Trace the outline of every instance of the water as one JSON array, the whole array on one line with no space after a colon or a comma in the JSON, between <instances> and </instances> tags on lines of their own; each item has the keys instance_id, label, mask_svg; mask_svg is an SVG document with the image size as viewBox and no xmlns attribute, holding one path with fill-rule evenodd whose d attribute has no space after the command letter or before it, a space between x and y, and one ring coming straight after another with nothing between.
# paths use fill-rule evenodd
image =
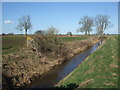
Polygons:
<instances>
[{"instance_id":1,"label":"water","mask_svg":"<svg viewBox=\"0 0 120 90\"><path fill-rule=\"evenodd\" d=\"M65 77L75 69L79 64L85 60L85 58L94 52L102 42L101 40L100 42L91 47L85 51L81 53L80 54L75 56L75 57L70 60L69 60L62 64L57 66L48 72L46 73L42 76L41 77L41 78L33 82L28 86L26 87L29 88L46 88L55 87L53 86Z\"/></svg>"}]
</instances>

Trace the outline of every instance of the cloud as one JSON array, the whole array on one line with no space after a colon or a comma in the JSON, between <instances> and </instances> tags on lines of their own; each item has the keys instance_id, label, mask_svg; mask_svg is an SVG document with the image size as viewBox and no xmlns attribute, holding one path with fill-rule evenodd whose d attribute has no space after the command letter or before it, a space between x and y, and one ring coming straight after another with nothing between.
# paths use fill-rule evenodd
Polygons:
<instances>
[{"instance_id":1,"label":"cloud","mask_svg":"<svg viewBox=\"0 0 120 90\"><path fill-rule=\"evenodd\" d=\"M4 23L9 24L7 23L13 24L14 22L10 20L5 20Z\"/></svg>"}]
</instances>

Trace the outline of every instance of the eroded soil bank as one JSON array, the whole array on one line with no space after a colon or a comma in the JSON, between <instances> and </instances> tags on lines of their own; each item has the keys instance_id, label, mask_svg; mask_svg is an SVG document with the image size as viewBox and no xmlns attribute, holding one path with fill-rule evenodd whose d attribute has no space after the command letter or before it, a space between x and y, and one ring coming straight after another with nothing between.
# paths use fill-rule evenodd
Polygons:
<instances>
[{"instance_id":1,"label":"eroded soil bank","mask_svg":"<svg viewBox=\"0 0 120 90\"><path fill-rule=\"evenodd\" d=\"M55 54L53 53L52 57L50 53L50 55L45 55L41 57L36 57L36 53L35 52L28 49L22 49L22 50L18 52L13 54L5 55L3 57L3 89L8 89L19 88L31 83L33 81L41 77L41 75L50 70L54 67L59 64L61 64L67 60L68 60L72 57L73 57L77 54L85 50L93 45L98 42L99 42L99 39L96 37L92 37L92 38L85 40L70 42L66 43L67 48L64 49L69 49L68 52L62 54L64 55L60 56L57 57L53 55Z\"/></svg>"}]
</instances>

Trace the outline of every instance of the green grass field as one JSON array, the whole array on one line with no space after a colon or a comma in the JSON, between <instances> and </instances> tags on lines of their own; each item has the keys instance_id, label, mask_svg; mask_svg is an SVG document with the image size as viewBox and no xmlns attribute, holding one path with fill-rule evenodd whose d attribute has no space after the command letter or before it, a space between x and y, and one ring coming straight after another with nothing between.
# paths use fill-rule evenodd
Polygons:
<instances>
[{"instance_id":1,"label":"green grass field","mask_svg":"<svg viewBox=\"0 0 120 90\"><path fill-rule=\"evenodd\" d=\"M2 37L2 54L8 54L14 52L18 52L16 51L20 50L20 48L23 48L25 44L25 38L23 37L17 37L13 36L15 37Z\"/></svg>"},{"instance_id":2,"label":"green grass field","mask_svg":"<svg viewBox=\"0 0 120 90\"><path fill-rule=\"evenodd\" d=\"M80 40L84 40L88 38L85 36L81 36L79 37L59 37L59 39L60 39L64 42L68 42Z\"/></svg>"},{"instance_id":3,"label":"green grass field","mask_svg":"<svg viewBox=\"0 0 120 90\"><path fill-rule=\"evenodd\" d=\"M18 51L22 48L25 47L26 43L25 42L25 37L23 36L10 36L6 37L2 37L2 54L5 55L3 54L8 54L13 53ZM79 40L83 40L88 38L84 36L79 36L81 37L58 37L61 41L65 42L69 42Z\"/></svg>"},{"instance_id":4,"label":"green grass field","mask_svg":"<svg viewBox=\"0 0 120 90\"><path fill-rule=\"evenodd\" d=\"M118 37L116 36L111 36L109 37L108 37L98 49L92 54L83 62L69 75L64 79L57 84L58 87L64 87L66 88L73 87L73 88L77 86L80 88L117 88L118 86Z\"/></svg>"}]
</instances>

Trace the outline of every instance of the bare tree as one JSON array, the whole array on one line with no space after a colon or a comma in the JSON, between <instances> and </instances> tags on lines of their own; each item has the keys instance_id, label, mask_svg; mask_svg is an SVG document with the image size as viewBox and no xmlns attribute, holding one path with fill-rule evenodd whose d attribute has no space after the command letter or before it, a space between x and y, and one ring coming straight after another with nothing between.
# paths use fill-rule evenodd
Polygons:
<instances>
[{"instance_id":1,"label":"bare tree","mask_svg":"<svg viewBox=\"0 0 120 90\"><path fill-rule=\"evenodd\" d=\"M27 31L31 29L32 28L31 19L29 15L27 16L23 16L23 17L19 19L19 23L17 27L17 29L21 31L24 30L25 30L25 34L27 38Z\"/></svg>"},{"instance_id":2,"label":"bare tree","mask_svg":"<svg viewBox=\"0 0 120 90\"><path fill-rule=\"evenodd\" d=\"M80 26L81 25L80 29L77 30L77 32L85 32L85 36L87 34L91 34L90 33L92 30L93 24L94 26L93 19L91 17L85 16L79 21Z\"/></svg>"},{"instance_id":3,"label":"bare tree","mask_svg":"<svg viewBox=\"0 0 120 90\"><path fill-rule=\"evenodd\" d=\"M97 34L102 35L106 29L107 28L111 26L112 26L109 20L110 17L106 15L97 15L95 18L95 23L94 24L96 28L97 32Z\"/></svg>"},{"instance_id":4,"label":"bare tree","mask_svg":"<svg viewBox=\"0 0 120 90\"><path fill-rule=\"evenodd\" d=\"M47 28L49 29L45 32L50 35L50 34L55 35L57 35L59 31L58 31L55 27L51 26Z\"/></svg>"}]
</instances>

